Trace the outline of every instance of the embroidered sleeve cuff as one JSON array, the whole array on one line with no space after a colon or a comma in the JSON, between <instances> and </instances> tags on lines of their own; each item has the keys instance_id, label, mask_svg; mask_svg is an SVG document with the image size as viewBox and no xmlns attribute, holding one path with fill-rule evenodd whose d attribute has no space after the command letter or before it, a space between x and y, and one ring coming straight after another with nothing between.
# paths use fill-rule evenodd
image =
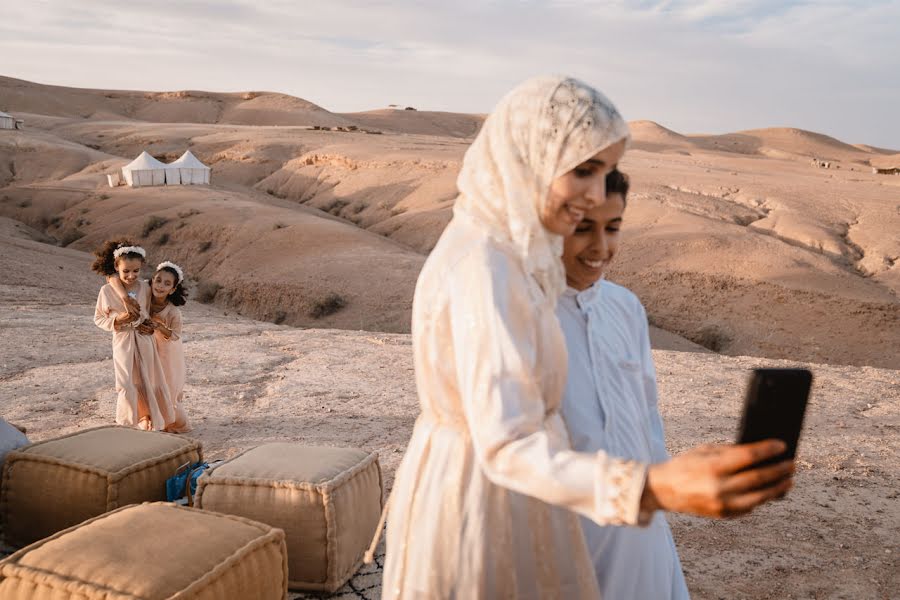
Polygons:
<instances>
[{"instance_id":1,"label":"embroidered sleeve cuff","mask_svg":"<svg viewBox=\"0 0 900 600\"><path fill-rule=\"evenodd\" d=\"M635 461L611 457L604 452L598 452L597 457L597 469L595 481L595 506L596 516L594 520L601 525L633 525L644 526L648 524L653 515L640 510L640 502L645 483L648 465Z\"/></svg>"}]
</instances>

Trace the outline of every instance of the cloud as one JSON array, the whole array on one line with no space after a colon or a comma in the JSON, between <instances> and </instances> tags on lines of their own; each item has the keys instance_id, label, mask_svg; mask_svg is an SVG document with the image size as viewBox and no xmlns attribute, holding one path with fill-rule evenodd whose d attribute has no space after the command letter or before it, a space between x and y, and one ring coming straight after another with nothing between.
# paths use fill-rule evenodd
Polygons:
<instances>
[{"instance_id":1,"label":"cloud","mask_svg":"<svg viewBox=\"0 0 900 600\"><path fill-rule=\"evenodd\" d=\"M505 91L524 78L538 73L563 72L578 75L609 93L629 118L650 118L682 131L724 131L763 126L788 125L818 130L854 142L900 147L900 126L893 114L900 103L900 36L896 35L900 4L897 0L792 2L758 1L616 0L462 1L453 3L367 2L348 0L258 3L242 0L187 2L122 3L104 0L73 3L51 0L21 5L15 19L0 23L0 51L4 56L4 74L49 83L87 87L153 89L273 90L294 94L338 111L362 110L394 103L441 110L486 112Z\"/></svg>"}]
</instances>

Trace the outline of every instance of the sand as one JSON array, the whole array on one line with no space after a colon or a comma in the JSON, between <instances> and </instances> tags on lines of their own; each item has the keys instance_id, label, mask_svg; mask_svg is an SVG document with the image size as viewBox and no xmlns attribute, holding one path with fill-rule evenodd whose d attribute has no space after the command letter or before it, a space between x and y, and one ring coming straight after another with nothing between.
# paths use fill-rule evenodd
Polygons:
<instances>
[{"instance_id":1,"label":"sand","mask_svg":"<svg viewBox=\"0 0 900 600\"><path fill-rule=\"evenodd\" d=\"M147 247L153 260L172 259L186 267L194 299L186 306L189 412L210 458L226 457L265 441L288 440L378 449L390 483L417 414L408 331L413 288L423 261L451 216L457 171L483 116L389 109L338 115L299 98L276 93L140 92L59 88L0 77L0 108L26 120L26 130L0 132L0 270L0 415L26 426L36 440L112 421L114 400L110 340L90 320L101 279L88 271L89 250L112 235L131 234ZM897 497L900 456L900 301L900 177L871 174L872 165L893 165L899 151L840 141L814 132L777 128L713 135L687 135L645 120L632 123L634 142L621 167L633 177L622 246L610 278L636 290L648 309L670 451L733 438L747 369L761 365L805 364L816 372L816 386L800 457L797 488L788 499L738 521L714 522L678 517L671 519L692 593L696 598L828 597L888 598L899 586L897 560L900 520ZM166 161L188 149L212 167L212 186L110 189L104 178L145 149ZM377 571L359 577L354 597L377 597Z\"/></svg>"}]
</instances>

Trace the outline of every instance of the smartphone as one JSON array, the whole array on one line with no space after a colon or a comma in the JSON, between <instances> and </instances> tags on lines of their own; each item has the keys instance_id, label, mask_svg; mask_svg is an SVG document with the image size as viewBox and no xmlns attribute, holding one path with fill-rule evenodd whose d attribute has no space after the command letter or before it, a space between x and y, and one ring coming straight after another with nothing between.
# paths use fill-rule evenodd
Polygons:
<instances>
[{"instance_id":1,"label":"smartphone","mask_svg":"<svg viewBox=\"0 0 900 600\"><path fill-rule=\"evenodd\" d=\"M811 371L804 369L767 369L756 369L752 372L747 390L746 400L737 438L737 443L748 443L773 438L783 440L787 445L787 449L783 454L756 465L774 464L789 458L795 458L813 377Z\"/></svg>"}]
</instances>

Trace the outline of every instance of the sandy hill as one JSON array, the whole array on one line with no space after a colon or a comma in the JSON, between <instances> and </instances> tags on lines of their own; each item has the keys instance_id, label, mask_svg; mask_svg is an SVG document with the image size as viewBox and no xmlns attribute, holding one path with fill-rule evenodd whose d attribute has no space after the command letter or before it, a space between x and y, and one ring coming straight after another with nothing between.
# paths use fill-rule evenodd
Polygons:
<instances>
[{"instance_id":1,"label":"sandy hill","mask_svg":"<svg viewBox=\"0 0 900 600\"><path fill-rule=\"evenodd\" d=\"M673 131L653 121L645 120L629 122L632 136L632 148L654 152L674 151L684 151L698 148L688 137Z\"/></svg>"},{"instance_id":2,"label":"sandy hill","mask_svg":"<svg viewBox=\"0 0 900 600\"><path fill-rule=\"evenodd\" d=\"M5 110L60 117L100 120L137 120L164 123L180 122L203 123L227 123L251 125L346 125L350 122L306 100L279 93L259 92L221 93L196 91L152 92L83 89L39 84L0 76L0 104Z\"/></svg>"},{"instance_id":3,"label":"sandy hill","mask_svg":"<svg viewBox=\"0 0 900 600\"><path fill-rule=\"evenodd\" d=\"M713 522L683 517L670 518L692 596L699 599L803 596L870 598L888 597L900 586L896 532L900 526L900 515L895 508L900 475L895 467L900 460L898 372L881 369L805 364L816 373L815 387L801 445L796 487L786 499L737 521ZM195 430L190 435L203 443L206 458L227 458L257 444L278 441L378 450L389 488L418 413L409 335L318 329L301 330L250 319L191 301L184 308L187 368L186 407ZM115 401L109 334L94 327L92 318L99 280L85 268L91 257L81 251L44 244L45 234L5 218L0 223L0 329L0 415L27 428L31 439L36 441L111 422ZM670 451L677 452L700 443L733 440L748 368L762 365L796 365L780 361L658 350L654 352L660 383L660 403Z\"/></svg>"},{"instance_id":4,"label":"sandy hill","mask_svg":"<svg viewBox=\"0 0 900 600\"><path fill-rule=\"evenodd\" d=\"M758 141L760 149L775 150L801 156L810 156L825 160L862 160L862 155L869 153L861 152L859 148L822 134L794 128L767 128L740 132L738 133Z\"/></svg>"},{"instance_id":5,"label":"sandy hill","mask_svg":"<svg viewBox=\"0 0 900 600\"><path fill-rule=\"evenodd\" d=\"M167 254L183 260L201 283L221 286L214 303L259 318L295 324L403 331L417 269L452 215L456 177L469 139L460 136L477 128L481 116L389 110L335 116L341 119L376 119L363 127L384 131L380 136L357 131L322 131L300 126L265 127L217 122L179 122L193 104L206 106L203 92L149 102L142 92L128 92L137 106L159 108L158 122L38 114L47 106L71 93L72 106L97 110L116 100L99 91L48 87L0 79L0 95L19 93L28 116L26 130L0 135L0 214L20 220L73 247L83 249L116 232L141 235L152 218L166 221L143 237L154 255ZM873 175L868 162L888 155L812 133L787 129L754 130L721 136L684 135L649 121L632 123L635 144L621 165L633 178L623 246L611 276L640 293L654 325L724 353L898 368L900 266L900 224L895 177ZM103 176L145 150L163 160L173 160L187 148L213 168L213 186L206 188L109 189ZM316 110L297 98L269 94L239 101L270 110ZM313 307L334 295L346 300L324 303L336 312L313 320ZM831 158L832 169L816 168L810 160Z\"/></svg>"},{"instance_id":6,"label":"sandy hill","mask_svg":"<svg viewBox=\"0 0 900 600\"><path fill-rule=\"evenodd\" d=\"M486 115L480 115L444 112L410 110L384 109L353 113L344 113L343 116L354 122L372 129L422 135L473 138L478 132Z\"/></svg>"},{"instance_id":7,"label":"sandy hill","mask_svg":"<svg viewBox=\"0 0 900 600\"><path fill-rule=\"evenodd\" d=\"M468 138L475 136L485 116L443 112L387 109L356 113L335 114L309 101L285 94L261 91L222 93L191 90L157 92L81 89L39 84L0 76L0 107L27 117L30 124L35 116L39 121L47 117L114 121L131 120L158 123L191 123L263 126L282 126L357 127L401 133Z\"/></svg>"},{"instance_id":8,"label":"sandy hill","mask_svg":"<svg viewBox=\"0 0 900 600\"><path fill-rule=\"evenodd\" d=\"M800 160L843 161L865 164L872 154L883 154L879 150L847 144L829 136L796 128L770 128L744 131L719 135L682 135L652 121L635 121L630 123L634 141L633 148L657 152L710 152L768 156L772 158Z\"/></svg>"}]
</instances>

